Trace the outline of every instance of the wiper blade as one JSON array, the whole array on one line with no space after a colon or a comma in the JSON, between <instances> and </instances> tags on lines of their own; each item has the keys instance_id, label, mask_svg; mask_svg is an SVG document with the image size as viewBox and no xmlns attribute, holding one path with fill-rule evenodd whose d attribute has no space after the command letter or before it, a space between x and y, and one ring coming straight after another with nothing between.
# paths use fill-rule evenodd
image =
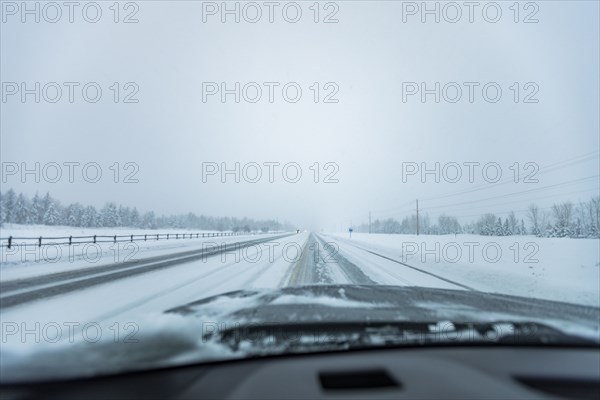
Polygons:
<instances>
[{"instance_id":1,"label":"wiper blade","mask_svg":"<svg viewBox=\"0 0 600 400\"><path fill-rule=\"evenodd\" d=\"M229 347L234 351L246 351L250 353L293 352L304 352L314 350L325 350L410 345L487 344L511 344L520 345L524 344L539 345L544 344L599 345L595 341L577 336L569 335L555 328L542 324L530 322L512 322L472 323L443 321L439 322L401 322L355 323L351 322L333 323L322 322L295 324L248 324L208 333L203 336L203 341L216 341Z\"/></svg>"}]
</instances>

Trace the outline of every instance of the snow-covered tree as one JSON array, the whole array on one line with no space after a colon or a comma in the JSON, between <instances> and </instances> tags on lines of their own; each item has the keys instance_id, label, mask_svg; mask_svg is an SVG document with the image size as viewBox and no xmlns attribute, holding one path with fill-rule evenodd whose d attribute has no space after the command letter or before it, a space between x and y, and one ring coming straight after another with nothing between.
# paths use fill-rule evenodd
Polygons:
<instances>
[{"instance_id":1,"label":"snow-covered tree","mask_svg":"<svg viewBox=\"0 0 600 400\"><path fill-rule=\"evenodd\" d=\"M60 213L55 205L54 201L50 201L50 202L47 207L43 219L43 223L46 225L58 225L60 222Z\"/></svg>"},{"instance_id":2,"label":"snow-covered tree","mask_svg":"<svg viewBox=\"0 0 600 400\"><path fill-rule=\"evenodd\" d=\"M496 218L494 214L489 213L482 215L479 219L475 224L478 233L487 236L491 236L495 234L495 230Z\"/></svg>"},{"instance_id":3,"label":"snow-covered tree","mask_svg":"<svg viewBox=\"0 0 600 400\"><path fill-rule=\"evenodd\" d=\"M119 205L118 212L120 223L119 225L128 227L132 226L131 223L131 211L129 207L125 207L121 205Z\"/></svg>"},{"instance_id":4,"label":"snow-covered tree","mask_svg":"<svg viewBox=\"0 0 600 400\"><path fill-rule=\"evenodd\" d=\"M80 226L85 227L94 227L96 226L97 214L95 207L91 206L86 206L82 211L80 221Z\"/></svg>"},{"instance_id":5,"label":"snow-covered tree","mask_svg":"<svg viewBox=\"0 0 600 400\"><path fill-rule=\"evenodd\" d=\"M552 236L557 237L569 237L573 235L572 223L573 211L573 204L569 202L558 204L554 204L552 208L552 212L555 219L555 224L552 230Z\"/></svg>"},{"instance_id":6,"label":"snow-covered tree","mask_svg":"<svg viewBox=\"0 0 600 400\"><path fill-rule=\"evenodd\" d=\"M4 197L0 191L0 226L2 226L6 221L6 209L4 205Z\"/></svg>"},{"instance_id":7,"label":"snow-covered tree","mask_svg":"<svg viewBox=\"0 0 600 400\"><path fill-rule=\"evenodd\" d=\"M509 214L508 219L508 225L509 231L508 235L518 234L519 232L519 228L518 221L514 212L512 210Z\"/></svg>"},{"instance_id":8,"label":"snow-covered tree","mask_svg":"<svg viewBox=\"0 0 600 400\"><path fill-rule=\"evenodd\" d=\"M32 200L30 212L31 218L31 222L34 224L42 224L43 220L44 212L42 200L36 191Z\"/></svg>"},{"instance_id":9,"label":"snow-covered tree","mask_svg":"<svg viewBox=\"0 0 600 400\"><path fill-rule=\"evenodd\" d=\"M20 224L31 224L30 212L30 208L29 203L26 197L21 192L18 196L14 206L14 222Z\"/></svg>"},{"instance_id":10,"label":"snow-covered tree","mask_svg":"<svg viewBox=\"0 0 600 400\"><path fill-rule=\"evenodd\" d=\"M138 213L137 208L134 207L131 212L130 215L130 226L135 227L140 227L140 220L139 211Z\"/></svg>"},{"instance_id":11,"label":"snow-covered tree","mask_svg":"<svg viewBox=\"0 0 600 400\"><path fill-rule=\"evenodd\" d=\"M142 228L149 229L154 229L156 226L155 216L154 212L148 212L143 215L142 222Z\"/></svg>"},{"instance_id":12,"label":"snow-covered tree","mask_svg":"<svg viewBox=\"0 0 600 400\"><path fill-rule=\"evenodd\" d=\"M540 215L538 206L534 204L530 204L527 213L527 217L531 225L531 230L533 234L539 237L542 232L541 227L542 225L540 219Z\"/></svg>"},{"instance_id":13,"label":"snow-covered tree","mask_svg":"<svg viewBox=\"0 0 600 400\"><path fill-rule=\"evenodd\" d=\"M520 224L520 230L519 234L522 235L527 235L528 233L523 219L521 219Z\"/></svg>"},{"instance_id":14,"label":"snow-covered tree","mask_svg":"<svg viewBox=\"0 0 600 400\"><path fill-rule=\"evenodd\" d=\"M8 223L15 223L15 211L16 195L13 189L9 189L2 198L2 208L4 211L5 216L4 217L4 221Z\"/></svg>"},{"instance_id":15,"label":"snow-covered tree","mask_svg":"<svg viewBox=\"0 0 600 400\"><path fill-rule=\"evenodd\" d=\"M498 236L504 236L504 231L502 223L501 218L499 217L494 227L495 235Z\"/></svg>"},{"instance_id":16,"label":"snow-covered tree","mask_svg":"<svg viewBox=\"0 0 600 400\"><path fill-rule=\"evenodd\" d=\"M105 205L100 212L100 216L101 226L106 227L114 227L118 226L119 221L117 207L115 203L110 202L105 204Z\"/></svg>"},{"instance_id":17,"label":"snow-covered tree","mask_svg":"<svg viewBox=\"0 0 600 400\"><path fill-rule=\"evenodd\" d=\"M513 232L511 229L510 224L508 218L505 218L505 220L504 224L502 228L503 236L509 236L513 234Z\"/></svg>"},{"instance_id":18,"label":"snow-covered tree","mask_svg":"<svg viewBox=\"0 0 600 400\"><path fill-rule=\"evenodd\" d=\"M438 217L438 229L439 234L455 234L461 232L461 227L458 221L455 217L447 216L443 214Z\"/></svg>"},{"instance_id":19,"label":"snow-covered tree","mask_svg":"<svg viewBox=\"0 0 600 400\"><path fill-rule=\"evenodd\" d=\"M78 203L74 203L65 208L64 213L63 219L65 224L71 226L81 226L81 220L83 212L83 207Z\"/></svg>"}]
</instances>

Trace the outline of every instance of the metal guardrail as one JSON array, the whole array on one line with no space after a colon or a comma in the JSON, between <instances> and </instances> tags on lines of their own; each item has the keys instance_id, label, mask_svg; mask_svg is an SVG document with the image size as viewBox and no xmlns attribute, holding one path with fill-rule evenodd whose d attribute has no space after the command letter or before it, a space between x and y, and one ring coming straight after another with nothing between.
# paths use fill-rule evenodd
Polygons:
<instances>
[{"instance_id":1,"label":"metal guardrail","mask_svg":"<svg viewBox=\"0 0 600 400\"><path fill-rule=\"evenodd\" d=\"M264 234L264 232L205 232L201 233L197 233L153 234L108 235L69 236L55 237L46 237L42 236L34 237L19 237L11 236L0 239L0 247L5 247L9 249L14 246L23 245L36 245L40 247L43 245L62 245L107 243L130 242L169 240L192 239L211 237L218 237L248 235ZM21 242L19 243L13 243L16 241L27 241L28 243Z\"/></svg>"}]
</instances>

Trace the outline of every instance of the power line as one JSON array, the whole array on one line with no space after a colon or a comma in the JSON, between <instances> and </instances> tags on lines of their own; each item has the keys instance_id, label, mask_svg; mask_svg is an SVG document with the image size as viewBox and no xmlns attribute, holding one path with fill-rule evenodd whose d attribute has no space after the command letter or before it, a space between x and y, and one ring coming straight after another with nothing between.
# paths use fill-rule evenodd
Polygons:
<instances>
[{"instance_id":1,"label":"power line","mask_svg":"<svg viewBox=\"0 0 600 400\"><path fill-rule=\"evenodd\" d=\"M558 169L563 168L581 163L597 157L600 153L600 149L595 151L579 155L571 158L546 165L540 168L540 172L537 174L544 174ZM495 183L484 183L467 190L443 194L438 196L426 197L419 197L424 201L433 201L445 198L471 193L478 191L497 187L507 183L514 182L514 177L510 177ZM373 212L374 215L383 217L388 216L391 214L404 213L408 211L412 211L413 201L409 201L394 207L377 210ZM433 206L427 208L442 208L447 206Z\"/></svg>"},{"instance_id":2,"label":"power line","mask_svg":"<svg viewBox=\"0 0 600 400\"><path fill-rule=\"evenodd\" d=\"M540 168L539 175L554 171L555 170L587 161L600 153L600 151L593 151L595 152L588 153L565 160L550 164ZM514 182L514 177L510 177L495 183L484 183L467 190L455 192L452 192L436 196L422 198L422 200L435 200L474 192L491 188L495 188L504 184Z\"/></svg>"},{"instance_id":3,"label":"power line","mask_svg":"<svg viewBox=\"0 0 600 400\"><path fill-rule=\"evenodd\" d=\"M509 202L505 202L501 204L484 205L480 206L469 207L469 209L450 210L450 211L446 210L432 213L436 216L444 214L449 214L453 212L460 212L471 209L476 208L485 208L500 207L507 204L520 203L527 201L532 201L544 199L547 199L547 195L543 197L540 197L532 199L522 200L517 200ZM594 189L589 189L578 191L573 191L565 193L558 194L555 196L560 196L570 194L587 192L600 190L596 188ZM426 208L422 210L426 212L430 209Z\"/></svg>"},{"instance_id":4,"label":"power line","mask_svg":"<svg viewBox=\"0 0 600 400\"><path fill-rule=\"evenodd\" d=\"M442 205L427 207L429 209L446 208L458 205L471 204L489 200L499 199L514 196L551 189L552 188L584 181L599 177L600 175L594 175L587 177L563 182L538 188L531 189L523 191L485 198L483 199L460 202L452 204Z\"/></svg>"},{"instance_id":5,"label":"power line","mask_svg":"<svg viewBox=\"0 0 600 400\"><path fill-rule=\"evenodd\" d=\"M510 214L512 212L518 213L521 212L526 212L529 210L527 209L523 209L519 210L513 210L504 212L488 213L477 214L467 215L457 216L454 218L468 218L479 217L483 216L487 214L500 215ZM538 208L538 210L547 210L552 208L552 206L548 206L550 207Z\"/></svg>"}]
</instances>

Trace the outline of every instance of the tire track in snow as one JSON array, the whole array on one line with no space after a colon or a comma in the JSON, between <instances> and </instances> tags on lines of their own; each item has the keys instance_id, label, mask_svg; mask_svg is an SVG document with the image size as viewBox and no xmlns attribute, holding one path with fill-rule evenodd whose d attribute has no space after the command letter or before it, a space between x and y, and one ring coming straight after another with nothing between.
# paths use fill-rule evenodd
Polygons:
<instances>
[{"instance_id":1,"label":"tire track in snow","mask_svg":"<svg viewBox=\"0 0 600 400\"><path fill-rule=\"evenodd\" d=\"M316 235L311 233L303 249L302 255L290 271L289 278L284 278L281 286L298 286L316 284L327 284L344 283L366 285L376 285L377 283L364 274L362 270L337 252L333 252L328 250L330 246ZM348 282L336 282L335 275L331 268L334 264L346 278Z\"/></svg>"},{"instance_id":2,"label":"tire track in snow","mask_svg":"<svg viewBox=\"0 0 600 400\"><path fill-rule=\"evenodd\" d=\"M450 284L461 288L466 290L473 291L478 291L471 287L452 280L422 269L417 267L412 266L406 263L365 248L358 245L345 239L337 238L335 239L346 244L371 254L406 267ZM392 274L382 269L381 270L391 276Z\"/></svg>"},{"instance_id":3,"label":"tire track in snow","mask_svg":"<svg viewBox=\"0 0 600 400\"><path fill-rule=\"evenodd\" d=\"M241 288L245 289L251 287L253 287L253 283L266 273L275 265L276 265L279 260L282 259L284 254L282 249L276 257L272 260L268 260L268 262L252 275L249 279L245 281ZM304 252L305 245L302 247L302 252ZM280 287L281 283L276 287ZM303 243L306 244L308 240ZM285 279L286 273L283 279Z\"/></svg>"},{"instance_id":4,"label":"tire track in snow","mask_svg":"<svg viewBox=\"0 0 600 400\"><path fill-rule=\"evenodd\" d=\"M236 288L226 288L221 291L225 292L237 289L247 289L247 285L261 275L264 271L264 267L257 273L252 267L262 265L260 264L253 264L240 260L236 260L225 264L220 264L210 266L211 270L198 276L181 283L173 285L166 289L132 301L106 312L96 317L96 321L107 322L111 322L116 320L137 307L147 304L148 302L157 300L171 295L175 292L192 286L197 284L197 291L201 293L205 296L210 292L218 292L221 287L231 285L233 281L242 277L248 274L253 273L251 277L240 284L235 284ZM240 271L235 268L237 266L244 269ZM206 278L212 278L208 282ZM270 261L267 266L271 266Z\"/></svg>"},{"instance_id":5,"label":"tire track in snow","mask_svg":"<svg viewBox=\"0 0 600 400\"><path fill-rule=\"evenodd\" d=\"M332 246L326 243L322 238L317 235L315 235L317 242L323 247L323 251L327 252L328 258L332 258L336 264L351 284L366 285L377 285L378 283L369 278L358 266L351 262L340 254L339 251L332 252L325 250ZM328 260L323 259L324 263L328 263Z\"/></svg>"}]
</instances>

